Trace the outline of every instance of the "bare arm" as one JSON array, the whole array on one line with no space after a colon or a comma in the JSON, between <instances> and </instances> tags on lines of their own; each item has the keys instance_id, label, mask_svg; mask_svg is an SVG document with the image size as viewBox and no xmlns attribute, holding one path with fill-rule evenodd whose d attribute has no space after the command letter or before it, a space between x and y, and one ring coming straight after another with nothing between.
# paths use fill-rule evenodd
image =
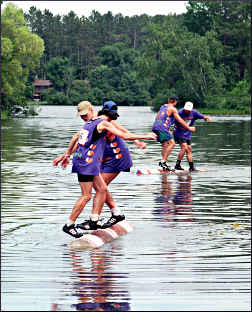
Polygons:
<instances>
[{"instance_id":1,"label":"bare arm","mask_svg":"<svg viewBox=\"0 0 252 312\"><path fill-rule=\"evenodd\" d=\"M144 134L135 135L128 131L127 132L123 132L123 131L117 128L110 122L104 120L97 125L97 130L100 134L101 133L105 131L108 131L126 140L130 140L147 139L153 139L155 140L157 136L154 133Z\"/></svg>"},{"instance_id":2,"label":"bare arm","mask_svg":"<svg viewBox=\"0 0 252 312\"><path fill-rule=\"evenodd\" d=\"M176 109L174 109L173 114L174 118L187 129L191 131L195 131L195 127L190 127L179 115Z\"/></svg>"},{"instance_id":3,"label":"bare arm","mask_svg":"<svg viewBox=\"0 0 252 312\"><path fill-rule=\"evenodd\" d=\"M75 146L80 134L80 131L78 131L72 138L70 142L69 143L67 151L65 154L68 158L72 153L73 151Z\"/></svg>"},{"instance_id":4,"label":"bare arm","mask_svg":"<svg viewBox=\"0 0 252 312\"><path fill-rule=\"evenodd\" d=\"M73 153L76 148L77 144L77 142L79 135L80 131L73 136L68 146L68 151L54 159L52 163L53 166L58 166L58 165L61 161L61 166L65 169L69 163L70 161L69 156Z\"/></svg>"},{"instance_id":5,"label":"bare arm","mask_svg":"<svg viewBox=\"0 0 252 312\"><path fill-rule=\"evenodd\" d=\"M203 117L204 121L206 121L211 122L212 120L209 116L205 116Z\"/></svg>"},{"instance_id":6,"label":"bare arm","mask_svg":"<svg viewBox=\"0 0 252 312\"><path fill-rule=\"evenodd\" d=\"M113 120L111 121L110 121L115 127L123 132L128 133L129 133L129 131L117 122ZM147 148L146 147L146 143L142 141L136 140L134 140L135 145L140 148L143 149Z\"/></svg>"}]
</instances>

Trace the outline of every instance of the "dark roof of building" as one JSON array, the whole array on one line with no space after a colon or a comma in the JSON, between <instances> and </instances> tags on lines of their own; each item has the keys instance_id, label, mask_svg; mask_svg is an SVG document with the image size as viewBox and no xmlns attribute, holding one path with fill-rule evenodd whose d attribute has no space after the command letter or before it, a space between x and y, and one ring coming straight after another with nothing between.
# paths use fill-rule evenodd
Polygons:
<instances>
[{"instance_id":1,"label":"dark roof of building","mask_svg":"<svg viewBox=\"0 0 252 312\"><path fill-rule=\"evenodd\" d=\"M35 79L33 85L36 86L50 86L53 84L48 80L43 80Z\"/></svg>"}]
</instances>

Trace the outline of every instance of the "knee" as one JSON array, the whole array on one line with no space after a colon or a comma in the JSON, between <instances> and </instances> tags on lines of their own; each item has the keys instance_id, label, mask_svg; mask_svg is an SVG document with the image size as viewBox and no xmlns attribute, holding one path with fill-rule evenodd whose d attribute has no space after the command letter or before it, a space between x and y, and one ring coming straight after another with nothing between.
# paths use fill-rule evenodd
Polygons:
<instances>
[{"instance_id":1,"label":"knee","mask_svg":"<svg viewBox=\"0 0 252 312\"><path fill-rule=\"evenodd\" d=\"M96 187L96 192L99 193L106 193L108 190L108 188L106 184L102 185L97 188Z\"/></svg>"},{"instance_id":2,"label":"knee","mask_svg":"<svg viewBox=\"0 0 252 312\"><path fill-rule=\"evenodd\" d=\"M184 153L186 152L187 154L187 150L188 152L187 146L182 145L181 148L181 152Z\"/></svg>"},{"instance_id":3,"label":"knee","mask_svg":"<svg viewBox=\"0 0 252 312\"><path fill-rule=\"evenodd\" d=\"M108 191L108 187L105 185L101 187L100 192L105 193Z\"/></svg>"},{"instance_id":4,"label":"knee","mask_svg":"<svg viewBox=\"0 0 252 312\"><path fill-rule=\"evenodd\" d=\"M173 146L174 148L175 144L174 140L170 140L169 144L172 148Z\"/></svg>"}]
</instances>

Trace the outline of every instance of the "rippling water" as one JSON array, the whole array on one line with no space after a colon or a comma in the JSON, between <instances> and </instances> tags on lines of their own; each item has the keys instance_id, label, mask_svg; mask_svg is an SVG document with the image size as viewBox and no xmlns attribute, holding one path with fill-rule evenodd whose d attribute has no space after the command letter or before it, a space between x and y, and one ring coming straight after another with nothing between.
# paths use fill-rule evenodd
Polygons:
<instances>
[{"instance_id":1,"label":"rippling water","mask_svg":"<svg viewBox=\"0 0 252 312\"><path fill-rule=\"evenodd\" d=\"M43 106L39 116L26 119L18 119L2 123L2 264L2 309L6 311L195 311L250 311L250 213L251 209L250 144L250 117L212 117L212 124L197 120L192 145L196 166L209 170L181 176L153 175L136 176L136 170L140 168L156 168L160 157L160 143L149 141L147 150L138 150L132 142L128 143L132 155L134 166L131 172L120 174L109 187L116 201L134 227L134 231L98 249L86 251L74 251L67 246L73 240L60 230L69 215L80 192L76 177L71 172L71 166L64 171L51 166L51 161L65 150L71 137L83 124L77 117L74 107ZM138 133L150 132L155 115L148 107L119 107L119 122L133 132ZM168 159L174 165L179 150L177 145ZM81 216L86 219L92 210L90 202ZM111 216L106 206L102 214L106 218ZM185 160L183 166L188 167Z\"/></svg>"}]
</instances>

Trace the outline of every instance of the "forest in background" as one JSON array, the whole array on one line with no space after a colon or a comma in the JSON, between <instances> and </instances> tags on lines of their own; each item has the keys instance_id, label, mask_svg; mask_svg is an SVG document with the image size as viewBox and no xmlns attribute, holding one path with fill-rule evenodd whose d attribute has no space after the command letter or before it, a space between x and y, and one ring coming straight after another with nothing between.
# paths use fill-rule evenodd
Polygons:
<instances>
[{"instance_id":1,"label":"forest in background","mask_svg":"<svg viewBox=\"0 0 252 312\"><path fill-rule=\"evenodd\" d=\"M209 109L246 114L250 113L251 93L251 1L188 1L187 12L179 15L174 14L150 16L144 14L130 17L119 14L114 15L109 11L103 15L96 11L92 11L91 16L79 16L71 10L67 15L53 15L49 9L42 12L33 5L28 12L24 12L12 3L8 4L2 12L1 25L2 54L1 59L2 76L1 93L1 111L10 116L15 106L26 106L33 97L33 83L36 76L40 79L48 79L53 83L53 87L43 93L42 98L47 104L62 105L75 105L82 100L89 100L95 105L100 105L107 99L113 100L119 105L128 105L132 106L151 105L156 112L162 104L166 103L170 94L177 94L181 105L186 101L190 100L199 108Z\"/></svg>"}]
</instances>

